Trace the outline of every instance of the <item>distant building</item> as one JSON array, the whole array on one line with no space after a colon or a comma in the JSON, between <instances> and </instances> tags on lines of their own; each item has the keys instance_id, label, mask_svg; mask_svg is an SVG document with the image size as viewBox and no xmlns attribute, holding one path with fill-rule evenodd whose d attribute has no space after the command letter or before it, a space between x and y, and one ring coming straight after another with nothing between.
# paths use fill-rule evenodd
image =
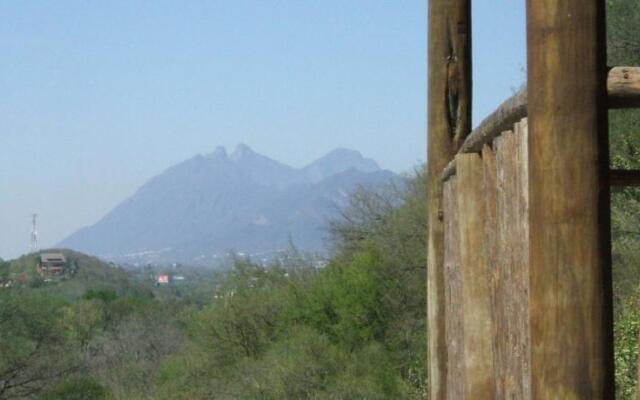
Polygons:
<instances>
[{"instance_id":1,"label":"distant building","mask_svg":"<svg viewBox=\"0 0 640 400\"><path fill-rule=\"evenodd\" d=\"M50 274L55 274L63 272L67 265L66 259L64 255L60 253L41 253L38 270L41 275Z\"/></svg>"},{"instance_id":2,"label":"distant building","mask_svg":"<svg viewBox=\"0 0 640 400\"><path fill-rule=\"evenodd\" d=\"M171 281L171 276L168 274L160 274L157 279L157 283L158 285L163 284L169 284Z\"/></svg>"},{"instance_id":3,"label":"distant building","mask_svg":"<svg viewBox=\"0 0 640 400\"><path fill-rule=\"evenodd\" d=\"M27 273L26 272L22 272L21 274L17 276L16 281L19 284L23 285L28 283L29 279L29 277Z\"/></svg>"}]
</instances>

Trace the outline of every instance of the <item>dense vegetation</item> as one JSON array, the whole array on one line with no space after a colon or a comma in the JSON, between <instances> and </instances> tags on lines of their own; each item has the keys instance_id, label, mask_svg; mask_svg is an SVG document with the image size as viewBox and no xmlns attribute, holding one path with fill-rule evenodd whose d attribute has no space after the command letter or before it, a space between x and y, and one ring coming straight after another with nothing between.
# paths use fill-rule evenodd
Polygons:
<instances>
[{"instance_id":1,"label":"dense vegetation","mask_svg":"<svg viewBox=\"0 0 640 400\"><path fill-rule=\"evenodd\" d=\"M325 265L294 252L265 267L244 259L236 259L230 271L207 277L190 277L198 285L157 288L140 279L133 281L124 271L79 254L66 252L70 269L47 283L35 272L36 255L0 265L0 274L16 283L0 293L0 399L28 398L49 399L252 399L384 399L421 398L425 390L424 366L425 352L425 241L424 178L419 171L400 188L392 187L376 192L359 191L351 197L351 204L330 228L335 256Z\"/></svg>"},{"instance_id":2,"label":"dense vegetation","mask_svg":"<svg viewBox=\"0 0 640 400\"><path fill-rule=\"evenodd\" d=\"M154 373L164 356L174 350L179 342L180 332L170 319L163 318L163 314L178 311L170 302L158 302L150 288L132 281L126 272L113 266L106 265L93 258L67 251L67 267L63 273L43 279L36 271L36 255L31 255L9 263L0 263L0 269L3 282L12 282L11 286L0 289L0 392L0 399L40 398L47 399L102 399L118 393L144 393L144 386L151 386ZM120 398L136 398L126 395Z\"/></svg>"},{"instance_id":3,"label":"dense vegetation","mask_svg":"<svg viewBox=\"0 0 640 400\"><path fill-rule=\"evenodd\" d=\"M221 286L214 302L184 319L188 339L181 351L169 358L159 374L159 397L163 399L226 398L287 399L385 399L420 398L425 386L423 370L425 338L424 311L424 184L419 173L405 190L384 195L361 193L355 196L343 222L333 226L338 253L326 267L319 269L295 254L266 269L245 261L238 261ZM404 204L401 208L393 207L399 200Z\"/></svg>"}]
</instances>

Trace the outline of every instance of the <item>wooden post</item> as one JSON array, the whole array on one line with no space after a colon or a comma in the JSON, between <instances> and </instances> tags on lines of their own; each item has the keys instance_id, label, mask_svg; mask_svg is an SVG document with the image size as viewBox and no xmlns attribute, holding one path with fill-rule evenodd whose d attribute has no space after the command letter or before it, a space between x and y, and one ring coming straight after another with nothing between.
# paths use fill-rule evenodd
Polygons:
<instances>
[{"instance_id":1,"label":"wooden post","mask_svg":"<svg viewBox=\"0 0 640 400\"><path fill-rule=\"evenodd\" d=\"M485 232L486 212L485 197L487 192L484 182L484 166L480 155L476 153L456 155L457 175L457 210L459 222L459 235L460 261L462 280L462 298L464 365L464 399L494 399L493 333L492 324L491 277L492 273L489 267L487 249L485 249Z\"/></svg>"},{"instance_id":2,"label":"wooden post","mask_svg":"<svg viewBox=\"0 0 640 400\"><path fill-rule=\"evenodd\" d=\"M470 132L471 122L471 15L470 0L429 0L429 50L428 83L429 87L428 112L428 242L427 300L428 314L428 349L429 353L428 370L431 400L442 400L446 398L446 382L447 362L445 328L444 267L443 263L444 241L444 233L442 217L442 187L440 175L447 164L454 156L466 136Z\"/></svg>"},{"instance_id":3,"label":"wooden post","mask_svg":"<svg viewBox=\"0 0 640 400\"><path fill-rule=\"evenodd\" d=\"M528 74L530 221L530 312L531 334L531 399L613 399L613 371L610 221L608 173L605 0L527 0Z\"/></svg>"}]
</instances>

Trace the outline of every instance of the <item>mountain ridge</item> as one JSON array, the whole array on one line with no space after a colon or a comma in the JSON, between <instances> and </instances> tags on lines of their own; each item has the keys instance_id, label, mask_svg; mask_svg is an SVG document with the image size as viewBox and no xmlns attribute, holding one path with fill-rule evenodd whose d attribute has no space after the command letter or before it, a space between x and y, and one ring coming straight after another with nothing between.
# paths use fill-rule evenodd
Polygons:
<instances>
[{"instance_id":1,"label":"mountain ridge","mask_svg":"<svg viewBox=\"0 0 640 400\"><path fill-rule=\"evenodd\" d=\"M230 155L224 147L217 147L212 153L195 156L172 166L147 181L131 196L121 202L95 224L79 229L57 245L94 254L109 260L134 263L213 262L223 254L232 251L250 254L276 253L286 248L291 241L302 251L325 252L323 227L328 220L336 216L336 210L345 206L349 193L361 185L374 187L400 179L393 172L380 169L377 163L354 150L337 149L301 168L294 168L255 152L248 145L240 143Z\"/></svg>"}]
</instances>

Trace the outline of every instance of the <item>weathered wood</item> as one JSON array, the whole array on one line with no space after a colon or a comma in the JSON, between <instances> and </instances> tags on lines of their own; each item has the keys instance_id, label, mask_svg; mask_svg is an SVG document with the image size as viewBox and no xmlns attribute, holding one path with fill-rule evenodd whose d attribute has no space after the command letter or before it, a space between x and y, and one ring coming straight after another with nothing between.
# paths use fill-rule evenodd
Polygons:
<instances>
[{"instance_id":1,"label":"weathered wood","mask_svg":"<svg viewBox=\"0 0 640 400\"><path fill-rule=\"evenodd\" d=\"M517 242L515 255L514 259L517 279L516 284L516 291L519 295L515 297L518 305L518 330L520 334L519 350L520 360L519 379L521 383L522 400L531 400L530 363L530 335L529 312L529 239L529 196L528 163L529 156L528 149L528 122L526 118L515 125L516 145L517 149L516 160L516 206L516 212L517 218L514 238Z\"/></svg>"},{"instance_id":2,"label":"weathered wood","mask_svg":"<svg viewBox=\"0 0 640 400\"><path fill-rule=\"evenodd\" d=\"M607 85L609 104L609 108L627 108L640 107L640 67L634 67L618 66L610 69L608 74Z\"/></svg>"},{"instance_id":3,"label":"weathered wood","mask_svg":"<svg viewBox=\"0 0 640 400\"><path fill-rule=\"evenodd\" d=\"M484 245L485 204L484 199L485 192L482 160L478 154L460 154L456 156L457 169L457 206L462 284L462 296L464 344L464 398L469 399L494 399L494 375L492 345L493 337L492 326L490 277Z\"/></svg>"},{"instance_id":4,"label":"weathered wood","mask_svg":"<svg viewBox=\"0 0 640 400\"><path fill-rule=\"evenodd\" d=\"M483 180L485 188L485 219L484 242L486 262L489 270L489 287L491 295L492 343L492 360L494 367L494 398L499 399L504 398L498 388L497 383L500 379L501 372L499 363L501 358L500 352L502 349L501 344L498 338L503 329L502 321L497 318L497 310L502 307L502 297L498 296L501 284L498 265L497 238L498 226L497 191L498 189L494 150L487 143L483 148L482 152L483 168Z\"/></svg>"},{"instance_id":5,"label":"weathered wood","mask_svg":"<svg viewBox=\"0 0 640 400\"><path fill-rule=\"evenodd\" d=\"M497 319L501 319L502 330L500 334L501 378L498 384L502 397L506 399L517 398L522 398L522 394L519 376L519 365L521 361L518 350L519 345L518 316L519 309L517 305L518 299L522 294L517 291L516 281L517 267L515 262L517 225L516 170L516 139L512 130L502 133L497 141L496 152L496 171L498 178L498 190L497 194L498 212L498 268L501 284L498 294L501 298L502 307L497 310Z\"/></svg>"},{"instance_id":6,"label":"weathered wood","mask_svg":"<svg viewBox=\"0 0 640 400\"><path fill-rule=\"evenodd\" d=\"M440 178L443 182L447 180L452 176L456 174L456 163L455 158L448 163L442 172Z\"/></svg>"},{"instance_id":7,"label":"weathered wood","mask_svg":"<svg viewBox=\"0 0 640 400\"><path fill-rule=\"evenodd\" d=\"M459 153L480 153L485 144L490 144L494 138L498 136L503 132L511 129L515 123L526 117L527 113L527 92L525 87L504 102L491 114L480 123L469 135L459 149ZM456 173L456 164L454 158L444 168L441 174L441 180L445 181L450 177Z\"/></svg>"},{"instance_id":8,"label":"weathered wood","mask_svg":"<svg viewBox=\"0 0 640 400\"><path fill-rule=\"evenodd\" d=\"M507 342L507 329L508 323L505 313L507 299L504 294L506 279L504 272L504 236L502 227L504 223L504 192L503 151L503 138L499 136L493 140L493 158L488 160L493 164L493 168L490 172L493 176L494 184L492 192L487 195L495 203L492 205L488 204L487 215L494 213L494 229L490 236L493 248L493 272L492 293L494 304L494 323L495 327L494 338L494 365L496 370L495 387L496 400L506 398L506 380L507 374L506 361L508 349Z\"/></svg>"},{"instance_id":9,"label":"weathered wood","mask_svg":"<svg viewBox=\"0 0 640 400\"><path fill-rule=\"evenodd\" d=\"M511 130L514 124L518 122L527 115L527 91L525 87L501 104L498 108L481 122L471 133L460 148L460 152L465 153L480 152L484 144L490 143L493 139L504 131Z\"/></svg>"},{"instance_id":10,"label":"weathered wood","mask_svg":"<svg viewBox=\"0 0 640 400\"><path fill-rule=\"evenodd\" d=\"M514 132L507 130L493 140L492 147L485 145L482 152L483 168L485 187L484 197L485 207L484 248L489 268L493 325L493 361L495 373L495 399L530 399L528 293L528 227L527 124L526 119L514 125ZM458 190L462 192L461 176L459 170L453 179L458 179ZM460 215L461 226L467 223ZM458 193L459 199L464 194Z\"/></svg>"},{"instance_id":11,"label":"weathered wood","mask_svg":"<svg viewBox=\"0 0 640 400\"><path fill-rule=\"evenodd\" d=\"M447 339L450 368L447 378L450 398L462 398L460 385L465 384L465 398L531 399L529 329L529 247L528 136L527 119L523 120L513 126L514 132L508 130L495 138L489 147L486 143L482 150L482 159L477 153L457 154L456 159L457 173L444 183L445 257L447 288ZM485 273L472 275L478 269L470 269L471 265L484 265ZM485 365L472 367L482 351L485 355L483 359ZM457 228L460 232L457 237L450 231ZM459 264L461 269L461 278L455 268ZM459 328L461 315L463 329ZM481 341L488 338L486 345ZM462 298L462 306L457 294Z\"/></svg>"},{"instance_id":12,"label":"weathered wood","mask_svg":"<svg viewBox=\"0 0 640 400\"><path fill-rule=\"evenodd\" d=\"M455 177L446 183L443 190L445 238L444 260L446 284L445 288L446 310L446 341L448 361L446 380L446 391L448 400L464 400L465 382L465 341L463 297L464 290L461 263L461 252L459 230L459 222L457 190L457 181Z\"/></svg>"},{"instance_id":13,"label":"weathered wood","mask_svg":"<svg viewBox=\"0 0 640 400\"><path fill-rule=\"evenodd\" d=\"M485 144L489 144L494 138L504 131L511 129L512 125L527 116L527 90L525 86L504 102L492 113L481 122L468 136L460 148L459 153L465 153L480 152ZM608 104L610 108L640 108L640 67L611 67L608 73L607 80ZM455 173L455 160L451 160L446 166L441 174L441 180L445 180Z\"/></svg>"},{"instance_id":14,"label":"weathered wood","mask_svg":"<svg viewBox=\"0 0 640 400\"><path fill-rule=\"evenodd\" d=\"M533 399L613 399L613 371L608 169L605 16L605 2L600 0L527 0L528 69L530 252L531 395Z\"/></svg>"},{"instance_id":15,"label":"weathered wood","mask_svg":"<svg viewBox=\"0 0 640 400\"><path fill-rule=\"evenodd\" d=\"M611 187L620 186L640 186L640 170L610 170L610 176L609 183Z\"/></svg>"},{"instance_id":16,"label":"weathered wood","mask_svg":"<svg viewBox=\"0 0 640 400\"><path fill-rule=\"evenodd\" d=\"M507 392L505 398L510 399L515 398L520 399L524 398L522 376L522 369L524 358L522 341L524 333L520 322L523 317L523 293L521 285L523 269L519 262L520 233L519 204L518 187L517 140L515 132L510 131L504 134L503 158L504 178L505 184L503 189L504 201L504 214L501 227L501 232L504 236L504 251L502 260L506 284L504 294L506 298L505 302L507 306L505 313L507 321L507 356L506 360L507 378Z\"/></svg>"},{"instance_id":17,"label":"weathered wood","mask_svg":"<svg viewBox=\"0 0 640 400\"><path fill-rule=\"evenodd\" d=\"M471 117L471 15L470 0L430 0L429 5L429 17L428 82L429 88L428 111L428 229L427 303L428 313L428 367L430 400L446 400L447 352L445 323L444 237L444 229L442 219L442 187L439 173L453 157L470 129Z\"/></svg>"},{"instance_id":18,"label":"weathered wood","mask_svg":"<svg viewBox=\"0 0 640 400\"><path fill-rule=\"evenodd\" d=\"M527 139L526 120L514 125L513 131L504 132L500 138L501 145L496 150L496 164L498 179L498 192L497 196L498 208L498 261L501 285L498 295L503 297L500 302L501 307L496 310L502 321L502 339L500 343L504 375L499 383L502 387L502 396L497 398L518 399L530 399L529 363L528 278L528 228Z\"/></svg>"}]
</instances>

